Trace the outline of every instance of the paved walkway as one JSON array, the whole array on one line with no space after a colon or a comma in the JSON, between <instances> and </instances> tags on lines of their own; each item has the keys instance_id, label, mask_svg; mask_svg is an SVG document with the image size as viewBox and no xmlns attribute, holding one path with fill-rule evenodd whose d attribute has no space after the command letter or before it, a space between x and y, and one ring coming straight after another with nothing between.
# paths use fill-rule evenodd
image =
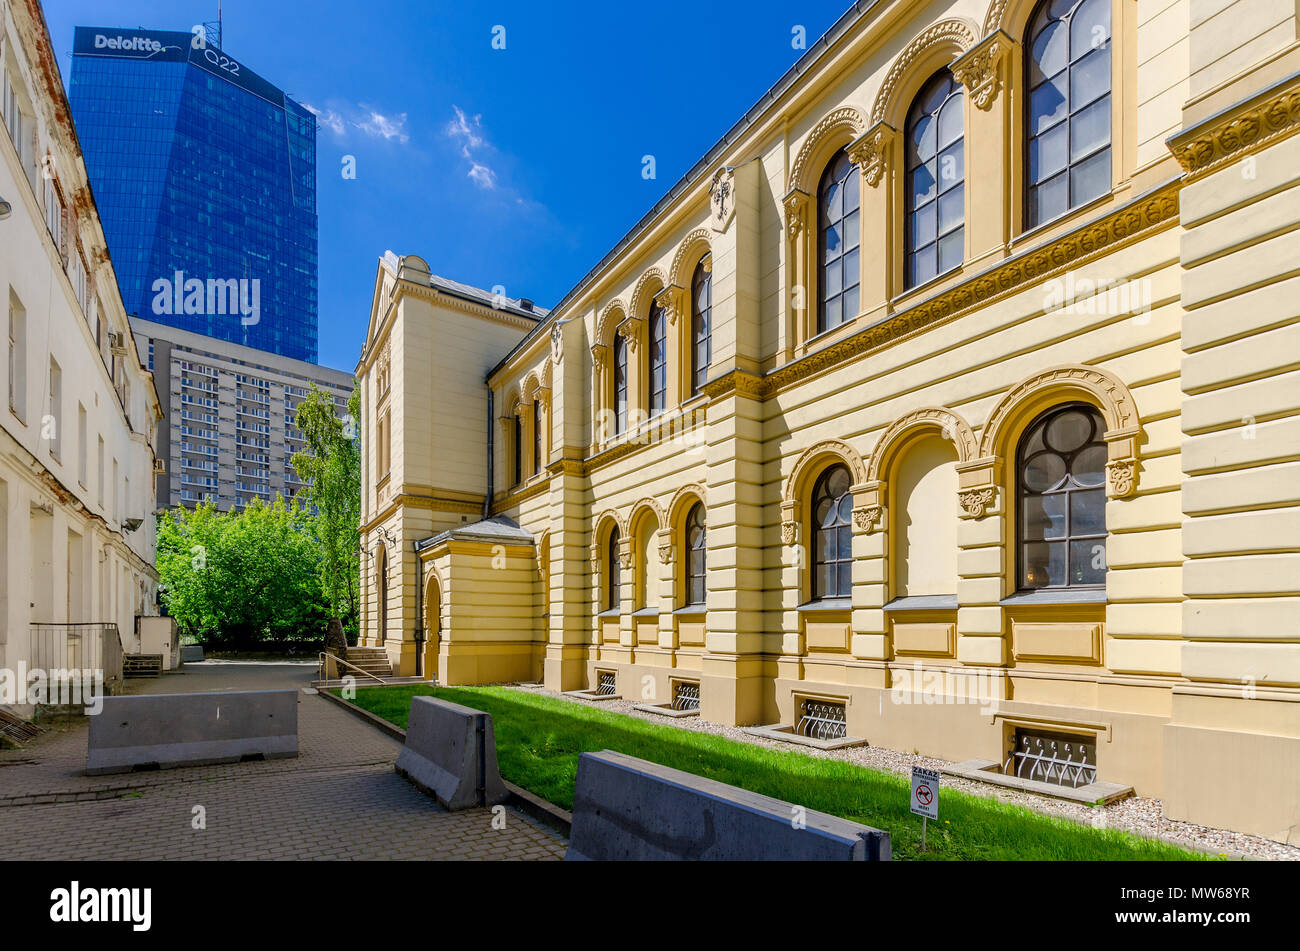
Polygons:
<instances>
[{"instance_id":1,"label":"paved walkway","mask_svg":"<svg viewBox=\"0 0 1300 951\"><path fill-rule=\"evenodd\" d=\"M48 732L22 750L0 750L0 822L8 859L412 859L562 859L567 842L560 836L515 809L504 808L504 828L493 828L494 815L488 808L449 813L397 775L392 768L402 745L317 695L299 693L299 758L94 777L84 776L88 729L84 719ZM244 689L307 688L315 670L315 663L205 661L159 679L128 680L128 693L176 693ZM206 829L194 829L196 808L201 807Z\"/></svg>"}]
</instances>

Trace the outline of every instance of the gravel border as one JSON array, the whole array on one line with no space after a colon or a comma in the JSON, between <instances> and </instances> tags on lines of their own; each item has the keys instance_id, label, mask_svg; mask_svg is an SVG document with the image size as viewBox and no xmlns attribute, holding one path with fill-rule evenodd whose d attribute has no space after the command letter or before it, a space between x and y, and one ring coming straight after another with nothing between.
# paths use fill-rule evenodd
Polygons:
<instances>
[{"instance_id":1,"label":"gravel border","mask_svg":"<svg viewBox=\"0 0 1300 951\"><path fill-rule=\"evenodd\" d=\"M1057 817L1098 828L1118 829L1224 858L1289 861L1300 861L1300 848L1257 836L1163 818L1161 800L1147 797L1129 797L1105 807L1092 807L947 775L943 776L943 786L983 797L1026 807L1042 814ZM745 733L742 729L707 721L699 717L676 719L635 710L632 700L608 700L598 704L548 690L538 685L504 685L528 693L545 695L579 705L621 713L638 719L690 731L707 733L766 748L800 752L808 756L840 760L878 770L909 776L913 765L938 770L949 764L945 761L870 745L827 751L779 742Z\"/></svg>"}]
</instances>

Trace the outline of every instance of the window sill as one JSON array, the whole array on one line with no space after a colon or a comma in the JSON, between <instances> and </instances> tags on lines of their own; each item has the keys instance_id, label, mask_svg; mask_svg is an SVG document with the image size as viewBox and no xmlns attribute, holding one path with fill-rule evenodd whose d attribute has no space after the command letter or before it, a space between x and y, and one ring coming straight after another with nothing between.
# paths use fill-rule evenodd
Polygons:
<instances>
[{"instance_id":1,"label":"window sill","mask_svg":"<svg viewBox=\"0 0 1300 951\"><path fill-rule=\"evenodd\" d=\"M1021 246L1038 238L1076 217L1081 217L1106 205L1116 198L1117 189L1113 188L1094 199L1074 208L1069 209L1065 212L1049 220L1024 231L1012 238L1009 245L1013 253Z\"/></svg>"},{"instance_id":2,"label":"window sill","mask_svg":"<svg viewBox=\"0 0 1300 951\"><path fill-rule=\"evenodd\" d=\"M602 611L596 616L600 619L617 619L621 617L621 608L614 608Z\"/></svg>"},{"instance_id":3,"label":"window sill","mask_svg":"<svg viewBox=\"0 0 1300 951\"><path fill-rule=\"evenodd\" d=\"M932 595L897 598L884 605L884 611L888 613L897 612L946 611L955 611L958 607L957 595Z\"/></svg>"},{"instance_id":4,"label":"window sill","mask_svg":"<svg viewBox=\"0 0 1300 951\"><path fill-rule=\"evenodd\" d=\"M1107 601L1105 588L1087 589L1065 589L1059 588L1025 592L1018 592L1003 599L1000 604L1006 606L1035 605L1039 604L1047 605L1099 604L1104 605Z\"/></svg>"},{"instance_id":5,"label":"window sill","mask_svg":"<svg viewBox=\"0 0 1300 951\"><path fill-rule=\"evenodd\" d=\"M679 617L702 617L706 615L707 611L706 606L702 604L692 604L680 608L673 611L673 615Z\"/></svg>"},{"instance_id":6,"label":"window sill","mask_svg":"<svg viewBox=\"0 0 1300 951\"><path fill-rule=\"evenodd\" d=\"M797 607L798 611L802 613L835 612L846 612L852 609L851 598L835 598L808 602Z\"/></svg>"},{"instance_id":7,"label":"window sill","mask_svg":"<svg viewBox=\"0 0 1300 951\"><path fill-rule=\"evenodd\" d=\"M888 301L892 312L896 312L907 308L912 302L921 300L938 291L941 287L950 283L955 284L959 282L951 279L961 276L966 262L959 264L928 279L922 283L908 288Z\"/></svg>"},{"instance_id":8,"label":"window sill","mask_svg":"<svg viewBox=\"0 0 1300 951\"><path fill-rule=\"evenodd\" d=\"M658 617L659 613L660 613L658 608L648 607L632 612L632 618Z\"/></svg>"}]
</instances>

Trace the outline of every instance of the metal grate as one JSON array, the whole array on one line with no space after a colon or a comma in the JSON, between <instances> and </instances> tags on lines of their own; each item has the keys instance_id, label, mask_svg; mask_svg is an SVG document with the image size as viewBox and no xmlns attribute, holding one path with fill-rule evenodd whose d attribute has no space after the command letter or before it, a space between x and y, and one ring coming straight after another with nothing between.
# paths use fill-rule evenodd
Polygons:
<instances>
[{"instance_id":1,"label":"metal grate","mask_svg":"<svg viewBox=\"0 0 1300 951\"><path fill-rule=\"evenodd\" d=\"M682 711L700 711L700 687L698 683L688 682L676 682L673 687L672 709Z\"/></svg>"},{"instance_id":2,"label":"metal grate","mask_svg":"<svg viewBox=\"0 0 1300 951\"><path fill-rule=\"evenodd\" d=\"M1017 731L1014 748L1003 766L1003 773L1030 780L1075 788L1095 782L1097 777L1095 743L1078 736L1036 733Z\"/></svg>"},{"instance_id":3,"label":"metal grate","mask_svg":"<svg viewBox=\"0 0 1300 951\"><path fill-rule=\"evenodd\" d=\"M603 672L598 672L598 680L596 692L598 696L610 696L614 695L615 691L616 676L614 672Z\"/></svg>"},{"instance_id":4,"label":"metal grate","mask_svg":"<svg viewBox=\"0 0 1300 951\"><path fill-rule=\"evenodd\" d=\"M796 734L817 739L837 739L847 736L846 721L846 705L842 702L804 699L800 704L800 715L795 730Z\"/></svg>"}]
</instances>

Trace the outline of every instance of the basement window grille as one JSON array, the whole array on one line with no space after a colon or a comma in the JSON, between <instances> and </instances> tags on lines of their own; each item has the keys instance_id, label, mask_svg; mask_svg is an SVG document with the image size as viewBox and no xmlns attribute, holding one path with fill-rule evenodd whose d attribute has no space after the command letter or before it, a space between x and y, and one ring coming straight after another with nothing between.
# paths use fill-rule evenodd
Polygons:
<instances>
[{"instance_id":1,"label":"basement window grille","mask_svg":"<svg viewBox=\"0 0 1300 951\"><path fill-rule=\"evenodd\" d=\"M673 687L672 709L680 711L700 711L700 687L698 683L688 682L676 682Z\"/></svg>"},{"instance_id":2,"label":"basement window grille","mask_svg":"<svg viewBox=\"0 0 1300 951\"><path fill-rule=\"evenodd\" d=\"M602 671L598 673L598 680L596 692L598 696L612 696L615 692L615 686L616 676L614 672Z\"/></svg>"},{"instance_id":3,"label":"basement window grille","mask_svg":"<svg viewBox=\"0 0 1300 951\"><path fill-rule=\"evenodd\" d=\"M846 721L846 703L821 700L803 699L800 703L800 715L796 725L795 733L802 736L824 740L845 738L847 734Z\"/></svg>"},{"instance_id":4,"label":"basement window grille","mask_svg":"<svg viewBox=\"0 0 1300 951\"><path fill-rule=\"evenodd\" d=\"M1073 788L1093 783L1097 778L1095 742L1079 736L1030 732L1017 730L1015 745L1003 768L1003 773L1025 779Z\"/></svg>"}]
</instances>

